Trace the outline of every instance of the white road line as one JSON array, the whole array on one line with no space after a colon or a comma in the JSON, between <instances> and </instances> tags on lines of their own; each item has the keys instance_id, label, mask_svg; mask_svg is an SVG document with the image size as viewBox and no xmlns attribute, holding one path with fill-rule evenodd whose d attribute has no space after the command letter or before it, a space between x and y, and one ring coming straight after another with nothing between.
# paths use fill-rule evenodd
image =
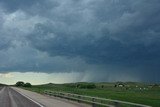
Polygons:
<instances>
[{"instance_id":1,"label":"white road line","mask_svg":"<svg viewBox=\"0 0 160 107\"><path fill-rule=\"evenodd\" d=\"M1 87L0 94L4 91L6 87L3 87L2 89Z\"/></svg>"},{"instance_id":2,"label":"white road line","mask_svg":"<svg viewBox=\"0 0 160 107\"><path fill-rule=\"evenodd\" d=\"M36 101L27 96L26 95L21 93L16 90L16 92L17 92L28 99L41 107L45 107Z\"/></svg>"}]
</instances>

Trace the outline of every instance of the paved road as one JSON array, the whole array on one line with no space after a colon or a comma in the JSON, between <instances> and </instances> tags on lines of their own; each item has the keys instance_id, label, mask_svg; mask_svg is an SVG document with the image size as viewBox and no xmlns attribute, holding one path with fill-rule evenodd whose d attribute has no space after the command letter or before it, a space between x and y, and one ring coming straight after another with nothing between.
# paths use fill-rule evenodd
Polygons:
<instances>
[{"instance_id":1,"label":"paved road","mask_svg":"<svg viewBox=\"0 0 160 107\"><path fill-rule=\"evenodd\" d=\"M76 103L63 100L56 99L51 97L42 95L37 93L25 90L19 88L11 87L13 88L9 87L0 87L0 107L88 107L88 105L82 104L80 104Z\"/></svg>"},{"instance_id":2,"label":"paved road","mask_svg":"<svg viewBox=\"0 0 160 107\"><path fill-rule=\"evenodd\" d=\"M22 96L22 95L11 88L7 87L3 87L0 92L0 107L38 107L40 106L34 103L30 100L29 101L26 97Z\"/></svg>"}]
</instances>

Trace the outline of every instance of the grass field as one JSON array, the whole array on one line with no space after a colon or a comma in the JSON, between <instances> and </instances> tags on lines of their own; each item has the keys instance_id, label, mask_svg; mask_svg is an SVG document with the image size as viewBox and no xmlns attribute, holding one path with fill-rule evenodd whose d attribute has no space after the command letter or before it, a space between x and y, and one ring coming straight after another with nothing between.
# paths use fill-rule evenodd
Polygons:
<instances>
[{"instance_id":1,"label":"grass field","mask_svg":"<svg viewBox=\"0 0 160 107\"><path fill-rule=\"evenodd\" d=\"M117 83L94 83L96 87L85 87L87 83L81 83L63 84L51 84L53 83L42 85L33 86L30 88L26 88L26 89L40 93L43 93L45 89L46 90L49 90L66 92L78 94L92 96L98 97L107 98L118 100L133 102L143 104L150 105L154 107L160 107L160 86L158 85L151 85L139 83L128 82L126 83ZM78 84L82 84L82 87L76 87L80 85Z\"/></svg>"}]
</instances>

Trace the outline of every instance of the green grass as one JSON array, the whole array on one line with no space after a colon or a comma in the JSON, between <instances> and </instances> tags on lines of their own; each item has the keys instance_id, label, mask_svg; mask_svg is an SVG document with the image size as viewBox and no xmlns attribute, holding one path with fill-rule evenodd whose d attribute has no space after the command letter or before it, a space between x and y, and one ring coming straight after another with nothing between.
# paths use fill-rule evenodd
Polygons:
<instances>
[{"instance_id":1,"label":"green grass","mask_svg":"<svg viewBox=\"0 0 160 107\"><path fill-rule=\"evenodd\" d=\"M45 91L43 90L48 90L59 91L73 93L78 94L91 96L98 97L113 99L118 100L133 102L143 104L150 105L154 107L160 107L160 87L152 87L152 88L145 84L135 83L136 84L131 83L127 83L126 82L125 87L114 87L114 83L96 83L96 88L94 89L85 89L75 88L72 83L71 85L69 84L48 84L44 85L32 86L32 88L24 88L26 89L40 93L42 93ZM100 87L103 85L103 88ZM144 89L139 89L142 88Z\"/></svg>"}]
</instances>

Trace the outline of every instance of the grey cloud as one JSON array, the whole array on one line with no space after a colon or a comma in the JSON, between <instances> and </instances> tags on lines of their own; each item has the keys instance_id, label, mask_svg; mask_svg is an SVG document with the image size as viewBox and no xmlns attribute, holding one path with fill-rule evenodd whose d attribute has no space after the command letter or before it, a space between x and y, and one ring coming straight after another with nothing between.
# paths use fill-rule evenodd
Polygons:
<instances>
[{"instance_id":1,"label":"grey cloud","mask_svg":"<svg viewBox=\"0 0 160 107\"><path fill-rule=\"evenodd\" d=\"M15 0L9 1L11 0L1 0L0 2L2 6L4 6L7 10L12 12L17 10L20 9L26 9L31 6L34 5L38 4L39 3L44 3L43 0L26 0L28 1L24 0Z\"/></svg>"},{"instance_id":2,"label":"grey cloud","mask_svg":"<svg viewBox=\"0 0 160 107\"><path fill-rule=\"evenodd\" d=\"M73 56L80 56L92 61L109 62L107 63L117 62L115 61L128 63L131 60L140 61L140 63L144 63L144 62L148 57L157 56L157 52L159 52L158 45L159 47L159 31L156 31L159 24L158 18L156 18L160 16L155 17L153 16L154 12L156 15L158 6L156 8L152 4L141 2L137 1L134 3L130 1L124 1L120 2L112 1L100 1L98 2L94 1L89 4L87 13L92 16L91 20L86 21L85 16L77 11L77 7L72 7L76 10L66 15L64 10L65 17L62 16L59 20L55 22L53 18L49 23L36 25L35 30L29 38L32 42L34 46L40 50L45 51L52 55ZM76 15L79 22L74 21L74 17L72 17L72 13L76 18ZM70 18L73 19L73 24L68 24ZM46 39L48 34L52 35L52 38ZM156 47L155 52L152 52L152 47ZM150 17L154 17L152 21L148 21ZM63 10L63 7L59 8L56 11ZM86 7L79 11L86 11ZM145 14L146 9L151 10ZM158 4L160 2L156 1L151 1ZM143 3L148 6L142 6ZM80 20L78 16L82 17ZM60 20L64 18L67 20ZM36 41L42 41L40 42L34 42ZM79 14L74 14L77 12ZM156 24L151 24L156 22Z\"/></svg>"},{"instance_id":3,"label":"grey cloud","mask_svg":"<svg viewBox=\"0 0 160 107\"><path fill-rule=\"evenodd\" d=\"M6 41L0 42L0 49L10 47L7 41L11 41L12 46L15 40L27 43L27 47L20 48L18 56L15 54L17 54L16 48L13 49L15 53L14 54L8 50L12 57L17 57L22 55L26 55L26 59L19 61L19 60L10 68L3 68L3 70L20 70L25 71L29 70L45 72L49 72L74 71L92 71L95 75L98 74L98 69L103 69L100 74L105 74L104 79L108 75L115 74L115 79L118 74L123 74L127 73L130 76L135 74L135 78L140 81L147 81L147 79L154 81L158 81L155 76L159 74L160 48L160 29L160 13L159 0L154 0L150 1L144 0L98 0L49 0L31 0L25 1L23 0L19 1L14 0L10 2L5 0L1 0L0 3L6 14L12 14L17 12L24 13L14 15L21 18L17 18L23 21L15 21L11 22L12 34L17 35L13 37L9 34L5 32L0 32L1 35L7 35L8 38L0 36L0 39L6 38ZM36 52L37 50L41 56L44 52L48 55L44 62L40 58L36 58ZM14 22L18 23L15 30L13 23ZM108 70L106 67L113 68L117 68ZM26 24L28 27L21 27ZM25 49L30 49L25 53ZM20 17L24 15L25 19ZM58 62L60 57L62 60ZM74 61L78 63L74 65ZM146 76L143 75L145 72ZM92 68L97 70L90 69ZM30 25L26 23L32 24ZM5 62L9 64L9 62Z\"/></svg>"},{"instance_id":4,"label":"grey cloud","mask_svg":"<svg viewBox=\"0 0 160 107\"><path fill-rule=\"evenodd\" d=\"M63 7L58 7L55 13L51 13L54 14L61 19L57 20L51 20L47 23L37 25L33 33L28 37L34 47L42 51L48 52L51 56L55 56L59 55L69 57L74 57L78 56L85 60L86 62L91 64L95 63L100 64L109 64L125 66L130 66L130 69L136 67L137 67L137 71L142 70L139 74L143 74L145 72L149 72L149 74L155 75L150 72L156 72L160 69L158 66L160 49L158 47L160 46L159 41L159 31L158 29L160 26L159 22L160 16L158 12L160 9L158 5L159 1L155 0L151 2L139 1L122 1L116 2L110 1L96 1L88 3L88 7L84 7L79 4L81 10L77 10L77 7L68 6L73 8L72 9L68 8L63 11ZM52 38L46 39L48 33L52 35ZM62 16L59 10L63 12L64 16ZM85 17L86 13L90 16ZM73 19L72 23L69 22ZM58 11L60 15L57 15ZM75 20L75 16L76 18L78 21ZM76 11L69 11L74 10ZM42 42L35 42L40 41Z\"/></svg>"},{"instance_id":5,"label":"grey cloud","mask_svg":"<svg viewBox=\"0 0 160 107\"><path fill-rule=\"evenodd\" d=\"M48 73L55 72L74 72L85 71L86 67L87 69L87 64L82 60L78 58L67 59L62 57L56 56L58 57L49 57L47 53L45 53L39 52L39 51L28 46L23 44L15 47L9 48L9 49L5 51L1 51L0 54L1 61L0 62L0 71L3 72L5 71L10 72L18 71L19 72L26 72L30 71L37 72L44 72Z\"/></svg>"}]
</instances>

